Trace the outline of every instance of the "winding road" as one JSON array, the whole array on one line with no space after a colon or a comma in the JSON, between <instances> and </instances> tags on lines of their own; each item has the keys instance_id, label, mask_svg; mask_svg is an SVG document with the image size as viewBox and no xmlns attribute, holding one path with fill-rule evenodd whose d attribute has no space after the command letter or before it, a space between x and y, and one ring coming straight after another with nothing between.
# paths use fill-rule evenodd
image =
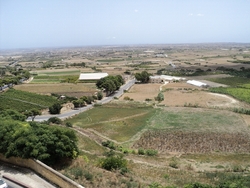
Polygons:
<instances>
[{"instance_id":1,"label":"winding road","mask_svg":"<svg viewBox=\"0 0 250 188\"><path fill-rule=\"evenodd\" d=\"M71 110L67 112L61 114L53 115L44 115L36 116L34 120L35 121L39 122L46 121L50 118L53 117L57 117L63 120L78 114L86 111L92 108L93 108L94 104L93 104L80 108ZM126 90L127 90L132 87L135 83L135 79L134 79L127 81L125 84L120 87L120 89L115 92L115 93L108 97L103 98L102 100L97 103L99 104L104 104L110 102L115 97L119 98L119 97L123 95L125 89ZM30 116L28 119L27 117L27 121L32 121L32 119Z\"/></svg>"}]
</instances>

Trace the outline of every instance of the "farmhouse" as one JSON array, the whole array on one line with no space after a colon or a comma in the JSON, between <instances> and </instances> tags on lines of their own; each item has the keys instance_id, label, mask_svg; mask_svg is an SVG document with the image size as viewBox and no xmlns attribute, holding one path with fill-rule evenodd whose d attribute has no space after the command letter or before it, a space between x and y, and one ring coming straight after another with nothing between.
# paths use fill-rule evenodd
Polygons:
<instances>
[{"instance_id":1,"label":"farmhouse","mask_svg":"<svg viewBox=\"0 0 250 188\"><path fill-rule=\"evenodd\" d=\"M108 76L108 73L81 73L79 77L79 80L82 81L83 81L98 80L107 76Z\"/></svg>"},{"instance_id":2,"label":"farmhouse","mask_svg":"<svg viewBox=\"0 0 250 188\"><path fill-rule=\"evenodd\" d=\"M208 87L208 84L198 81L194 80L188 80L187 83L193 85L200 87Z\"/></svg>"},{"instance_id":3,"label":"farmhouse","mask_svg":"<svg viewBox=\"0 0 250 188\"><path fill-rule=\"evenodd\" d=\"M155 76L150 76L149 82L152 83L163 83L168 82L181 81L186 79L184 78L171 76L163 75L157 75Z\"/></svg>"}]
</instances>

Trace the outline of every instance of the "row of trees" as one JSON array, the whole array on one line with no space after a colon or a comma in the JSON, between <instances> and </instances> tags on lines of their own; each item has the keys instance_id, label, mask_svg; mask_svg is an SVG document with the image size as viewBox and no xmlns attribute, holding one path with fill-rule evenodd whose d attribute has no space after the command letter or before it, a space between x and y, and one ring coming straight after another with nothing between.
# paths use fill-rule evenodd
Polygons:
<instances>
[{"instance_id":1,"label":"row of trees","mask_svg":"<svg viewBox=\"0 0 250 188\"><path fill-rule=\"evenodd\" d=\"M10 157L33 158L37 159L49 165L52 165L58 162L61 162L65 160L73 159L77 157L79 152L77 145L77 138L74 131L64 128L55 126L51 126L44 124L33 122L25 122L25 116L17 112L11 111L5 111L0 113L0 119L1 123L0 130L0 153L3 153L6 157Z\"/></svg>"},{"instance_id":2,"label":"row of trees","mask_svg":"<svg viewBox=\"0 0 250 188\"><path fill-rule=\"evenodd\" d=\"M96 86L100 89L104 89L107 94L108 95L114 93L114 91L118 90L120 87L120 86L124 84L124 81L121 75L116 75L118 76L109 76L102 78L101 79L97 81Z\"/></svg>"},{"instance_id":3,"label":"row of trees","mask_svg":"<svg viewBox=\"0 0 250 188\"><path fill-rule=\"evenodd\" d=\"M88 104L92 104L92 102L94 102L96 100L101 100L103 97L103 95L101 91L100 91L96 94L98 95L88 96L83 96L80 98L72 101L72 104L73 102L75 108L77 108L85 106Z\"/></svg>"}]
</instances>

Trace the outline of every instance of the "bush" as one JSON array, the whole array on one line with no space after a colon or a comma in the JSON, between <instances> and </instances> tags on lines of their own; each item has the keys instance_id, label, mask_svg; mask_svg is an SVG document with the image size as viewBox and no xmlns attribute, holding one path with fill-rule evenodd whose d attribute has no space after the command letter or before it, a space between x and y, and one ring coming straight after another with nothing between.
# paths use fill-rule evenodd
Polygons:
<instances>
[{"instance_id":1,"label":"bush","mask_svg":"<svg viewBox=\"0 0 250 188\"><path fill-rule=\"evenodd\" d=\"M127 101L131 100L130 97L126 96L125 95L124 100L129 100Z\"/></svg>"},{"instance_id":2,"label":"bush","mask_svg":"<svg viewBox=\"0 0 250 188\"><path fill-rule=\"evenodd\" d=\"M80 168L79 167L71 169L72 176L73 174L74 176L75 179L80 179L78 178L83 176L83 170Z\"/></svg>"},{"instance_id":3,"label":"bush","mask_svg":"<svg viewBox=\"0 0 250 188\"><path fill-rule=\"evenodd\" d=\"M112 142L108 140L103 142L102 141L102 146L107 147L111 149L115 150L116 148L113 142Z\"/></svg>"},{"instance_id":4,"label":"bush","mask_svg":"<svg viewBox=\"0 0 250 188\"><path fill-rule=\"evenodd\" d=\"M103 98L103 93L99 91L97 94L97 99L100 100Z\"/></svg>"},{"instance_id":5,"label":"bush","mask_svg":"<svg viewBox=\"0 0 250 188\"><path fill-rule=\"evenodd\" d=\"M48 123L61 124L62 122L62 120L57 117L52 117L48 119Z\"/></svg>"},{"instance_id":6,"label":"bush","mask_svg":"<svg viewBox=\"0 0 250 188\"><path fill-rule=\"evenodd\" d=\"M65 125L68 127L72 127L72 123L68 122L67 121Z\"/></svg>"},{"instance_id":7,"label":"bush","mask_svg":"<svg viewBox=\"0 0 250 188\"><path fill-rule=\"evenodd\" d=\"M101 167L105 169L110 171L124 168L127 168L127 163L126 159L124 159L120 156L110 156L112 157L108 157L102 160L101 163Z\"/></svg>"},{"instance_id":8,"label":"bush","mask_svg":"<svg viewBox=\"0 0 250 188\"><path fill-rule=\"evenodd\" d=\"M141 148L138 149L138 154L141 155L145 155L145 150Z\"/></svg>"},{"instance_id":9,"label":"bush","mask_svg":"<svg viewBox=\"0 0 250 188\"><path fill-rule=\"evenodd\" d=\"M146 150L146 155L150 156L154 156L158 154L158 151L156 150L155 150L150 149Z\"/></svg>"},{"instance_id":10,"label":"bush","mask_svg":"<svg viewBox=\"0 0 250 188\"><path fill-rule=\"evenodd\" d=\"M85 179L89 181L92 181L93 179L93 175L87 171L84 173L84 175Z\"/></svg>"},{"instance_id":11,"label":"bush","mask_svg":"<svg viewBox=\"0 0 250 188\"><path fill-rule=\"evenodd\" d=\"M174 158L170 161L169 166L176 169L178 168L178 163L176 159Z\"/></svg>"},{"instance_id":12,"label":"bush","mask_svg":"<svg viewBox=\"0 0 250 188\"><path fill-rule=\"evenodd\" d=\"M62 107L60 103L56 103L50 107L49 106L49 110L50 114L60 114L60 111Z\"/></svg>"}]
</instances>

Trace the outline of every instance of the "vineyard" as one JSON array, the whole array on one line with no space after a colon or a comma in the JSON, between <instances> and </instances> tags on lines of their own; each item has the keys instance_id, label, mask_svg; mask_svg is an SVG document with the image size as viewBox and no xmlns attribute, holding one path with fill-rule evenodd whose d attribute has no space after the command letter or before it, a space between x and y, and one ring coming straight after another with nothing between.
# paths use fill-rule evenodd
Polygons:
<instances>
[{"instance_id":1,"label":"vineyard","mask_svg":"<svg viewBox=\"0 0 250 188\"><path fill-rule=\"evenodd\" d=\"M21 91L13 89L9 89L9 90L1 94L0 95L0 99L1 101L0 106L0 110L9 109L13 109L22 112L28 109L36 108L37 109L43 109L47 108L53 104L57 102L57 99L53 97L44 95L40 95L32 93Z\"/></svg>"}]
</instances>

